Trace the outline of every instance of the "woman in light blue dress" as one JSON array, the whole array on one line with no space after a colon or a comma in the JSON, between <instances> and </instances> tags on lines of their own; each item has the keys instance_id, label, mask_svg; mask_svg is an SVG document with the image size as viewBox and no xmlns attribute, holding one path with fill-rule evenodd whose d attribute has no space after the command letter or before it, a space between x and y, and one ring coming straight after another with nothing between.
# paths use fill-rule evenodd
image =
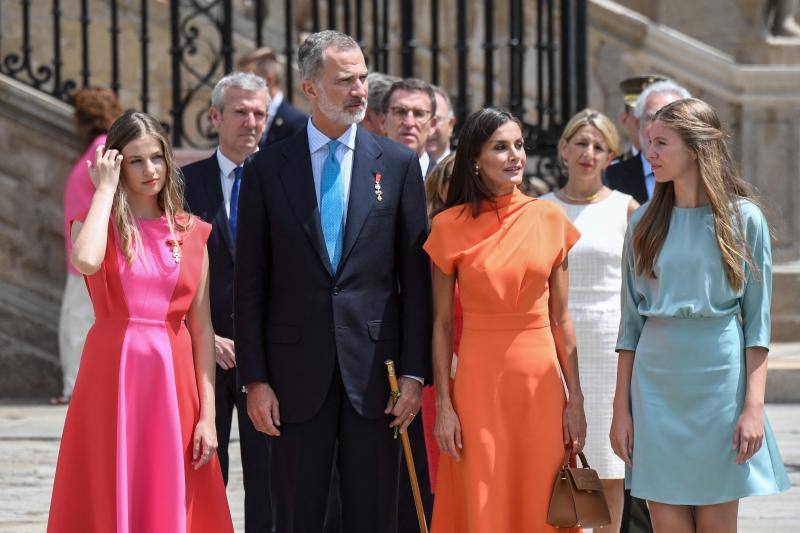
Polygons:
<instances>
[{"instance_id":1,"label":"woman in light blue dress","mask_svg":"<svg viewBox=\"0 0 800 533\"><path fill-rule=\"evenodd\" d=\"M650 131L651 146L646 154L658 181L652 200L634 213L626 235L623 254L622 316L616 349L619 353L618 373L611 433L612 447L629 467L626 481L634 496L648 500L655 532L736 531L739 498L781 492L790 486L772 431L763 409L770 330L771 256L769 227L748 186L738 175L724 139L717 113L706 102L687 98L665 106L655 115Z\"/></svg>"}]
</instances>

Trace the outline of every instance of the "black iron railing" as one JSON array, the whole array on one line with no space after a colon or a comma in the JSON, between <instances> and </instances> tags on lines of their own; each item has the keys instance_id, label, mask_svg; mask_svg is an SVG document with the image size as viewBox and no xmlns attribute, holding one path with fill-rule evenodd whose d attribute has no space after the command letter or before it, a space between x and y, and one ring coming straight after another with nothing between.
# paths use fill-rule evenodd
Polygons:
<instances>
[{"instance_id":1,"label":"black iron railing","mask_svg":"<svg viewBox=\"0 0 800 533\"><path fill-rule=\"evenodd\" d=\"M0 4L0 73L63 100L78 86L106 85L130 99L124 105L161 114L175 145L206 146L214 136L206 121L209 92L217 78L234 68L234 58L247 50L234 48L234 19L238 16L237 32L248 26L236 41L256 46L269 45L281 51L286 59L285 85L294 88L296 80L294 65L298 43L305 33L326 28L338 29L352 35L362 45L371 70L421 77L439 85L446 79L460 123L475 106L504 105L524 120L530 151L541 156L542 165L551 165L560 128L571 115L587 103L586 45L587 0L431 0L422 3L411 0L284 0L171 0L167 5L149 0L122 3L116 0L3 0ZM135 86L123 86L123 69L128 69L131 55L138 55L139 77ZM52 36L48 41L33 11L46 5ZM168 21L169 43L155 42L155 20ZM277 17L283 29L282 36L265 33L265 17ZM171 68L153 72L156 55L169 53ZM71 45L64 44L64 22L74 23ZM124 66L120 56L123 45L128 60ZM101 70L100 57L111 63ZM167 86L168 91L155 87L156 81ZM97 27L106 27L107 36L97 32ZM483 72L478 78L469 74L477 69ZM153 14L159 9L163 12L160 18ZM95 53L105 48L107 56ZM481 26L470 26L481 19Z\"/></svg>"}]
</instances>

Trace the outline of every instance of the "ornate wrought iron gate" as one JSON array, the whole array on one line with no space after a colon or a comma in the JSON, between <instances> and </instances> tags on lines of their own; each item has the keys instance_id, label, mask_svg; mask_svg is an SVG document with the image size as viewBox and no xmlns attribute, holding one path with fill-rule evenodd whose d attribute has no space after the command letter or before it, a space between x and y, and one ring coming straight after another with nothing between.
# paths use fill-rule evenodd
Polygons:
<instances>
[{"instance_id":1,"label":"ornate wrought iron gate","mask_svg":"<svg viewBox=\"0 0 800 533\"><path fill-rule=\"evenodd\" d=\"M246 51L242 45L279 47L286 59L285 85L293 87L297 77L292 65L301 36L306 32L333 27L350 34L362 45L371 70L421 78L443 85L445 71L449 72L445 89L453 95L459 123L475 106L503 105L523 119L531 152L551 161L559 133L566 120L587 102L586 50L587 0L435 0L170 0L167 6L155 0L124 1L114 0L49 0L48 10L42 10L47 0L4 0L0 6L0 73L66 101L70 92L78 86L106 85L128 97L122 102L159 115L169 129L175 146L203 146L213 137L204 119L209 89L217 78L234 67L234 56ZM132 61L123 61L119 54L124 50L127 57L138 56L138 87L124 85L121 75ZM93 52L108 46L107 68L103 78L95 74L99 64ZM153 90L153 79L166 74L169 69L169 96ZM155 24L167 20L169 44L154 41ZM170 68L153 72L152 62L168 52ZM66 44L61 28L70 23L75 39ZM98 38L97 26L107 26L108 35ZM42 33L47 27L53 35L49 40ZM264 23L270 16L273 22L270 30ZM159 20L157 10L169 10ZM71 69L65 68L65 58L70 58ZM482 76L469 75L482 69Z\"/></svg>"}]
</instances>

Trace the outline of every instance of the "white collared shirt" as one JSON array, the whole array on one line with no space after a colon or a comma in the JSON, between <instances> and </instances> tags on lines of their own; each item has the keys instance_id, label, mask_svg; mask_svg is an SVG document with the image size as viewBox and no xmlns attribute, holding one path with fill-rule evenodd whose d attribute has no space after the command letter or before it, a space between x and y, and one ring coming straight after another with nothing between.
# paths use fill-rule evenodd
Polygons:
<instances>
[{"instance_id":1,"label":"white collared shirt","mask_svg":"<svg viewBox=\"0 0 800 533\"><path fill-rule=\"evenodd\" d=\"M327 144L331 139L315 127L310 117L307 124L307 130L316 198L318 207L320 204L320 197L321 181L324 164L329 154ZM337 139L340 143L336 154L341 170L344 192L344 202L345 224L348 210L351 178L357 128L357 124L353 124Z\"/></svg>"},{"instance_id":2,"label":"white collared shirt","mask_svg":"<svg viewBox=\"0 0 800 533\"><path fill-rule=\"evenodd\" d=\"M274 121L278 110L284 99L284 95L282 91L278 91L274 97L270 101L267 108L267 117L265 126L263 132L262 136L265 137Z\"/></svg>"},{"instance_id":3,"label":"white collared shirt","mask_svg":"<svg viewBox=\"0 0 800 533\"><path fill-rule=\"evenodd\" d=\"M218 147L216 151L217 160L220 170L220 179L222 190L224 203L227 216L230 217L230 203L235 177L234 169L239 166L225 156Z\"/></svg>"},{"instance_id":4,"label":"white collared shirt","mask_svg":"<svg viewBox=\"0 0 800 533\"><path fill-rule=\"evenodd\" d=\"M431 159L427 152L423 152L423 154L419 157L419 161L421 169L423 180L426 178L429 165L431 164Z\"/></svg>"},{"instance_id":5,"label":"white collared shirt","mask_svg":"<svg viewBox=\"0 0 800 533\"><path fill-rule=\"evenodd\" d=\"M652 168L649 162L644 155L644 152L640 152L639 157L641 158L645 183L648 199L652 199L653 194L656 181Z\"/></svg>"}]
</instances>

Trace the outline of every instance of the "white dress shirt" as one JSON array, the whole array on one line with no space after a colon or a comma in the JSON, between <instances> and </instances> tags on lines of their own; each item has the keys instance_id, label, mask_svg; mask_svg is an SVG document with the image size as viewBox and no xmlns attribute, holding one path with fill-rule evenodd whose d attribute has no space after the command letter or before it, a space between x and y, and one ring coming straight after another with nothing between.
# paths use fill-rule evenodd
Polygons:
<instances>
[{"instance_id":1,"label":"white dress shirt","mask_svg":"<svg viewBox=\"0 0 800 533\"><path fill-rule=\"evenodd\" d=\"M419 157L419 161L421 169L423 181L427 175L428 168L431 162L430 157L427 152L423 152L423 154Z\"/></svg>"},{"instance_id":2,"label":"white dress shirt","mask_svg":"<svg viewBox=\"0 0 800 533\"><path fill-rule=\"evenodd\" d=\"M329 154L327 143L332 140L314 126L313 121L310 117L307 124L307 130L312 169L317 205L321 206L320 197L321 181L324 164ZM344 208L345 224L348 210L351 178L357 125L353 124L337 139L340 143L337 149L336 157L339 163L342 175L344 195Z\"/></svg>"},{"instance_id":3,"label":"white dress shirt","mask_svg":"<svg viewBox=\"0 0 800 533\"><path fill-rule=\"evenodd\" d=\"M235 176L234 170L238 165L225 156L218 147L216 151L217 160L220 170L220 179L224 203L227 217L230 217L230 205L232 190L234 184Z\"/></svg>"}]
</instances>

